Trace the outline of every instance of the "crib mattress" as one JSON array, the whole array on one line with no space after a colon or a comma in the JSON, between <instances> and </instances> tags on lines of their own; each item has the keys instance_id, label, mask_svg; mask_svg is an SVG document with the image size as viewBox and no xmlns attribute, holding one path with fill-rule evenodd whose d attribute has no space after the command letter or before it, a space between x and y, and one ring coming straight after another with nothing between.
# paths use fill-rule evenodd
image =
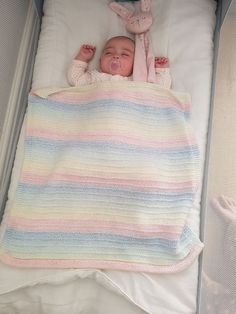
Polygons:
<instances>
[{"instance_id":1,"label":"crib mattress","mask_svg":"<svg viewBox=\"0 0 236 314\"><path fill-rule=\"evenodd\" d=\"M17 309L18 313L25 313L26 309L31 308L32 313L79 313L84 311L88 313L121 313L157 313L168 314L195 313L198 275L198 263L196 262L187 269L179 273L162 275L139 272L130 272L110 270L102 270L70 269L66 270L40 269L20 269L0 264L0 309ZM213 35L215 23L215 0L182 0L178 1L155 0L152 5L153 9L154 21L152 28L152 35L154 51L157 56L169 56L174 90L191 93L192 101L191 122L200 148L201 170L202 179L209 110L213 52ZM44 87L68 86L66 78L66 68L82 43L91 42L97 46L97 54L90 67L97 66L99 51L107 38L120 34L126 34L122 22L107 8L108 0L85 0L46 0L44 6L44 14L35 65L32 86L33 90ZM23 125L11 181L7 206L11 206L11 202L14 196L24 155L23 147L24 135L24 125ZM201 186L198 192L190 219L190 225L195 232L199 233ZM84 27L89 19L89 27Z\"/></svg>"}]
</instances>

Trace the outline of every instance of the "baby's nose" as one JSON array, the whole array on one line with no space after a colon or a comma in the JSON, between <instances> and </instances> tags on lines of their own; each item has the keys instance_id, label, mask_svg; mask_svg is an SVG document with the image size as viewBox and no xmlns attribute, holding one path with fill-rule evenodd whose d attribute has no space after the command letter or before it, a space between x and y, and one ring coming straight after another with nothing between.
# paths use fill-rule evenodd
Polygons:
<instances>
[{"instance_id":1,"label":"baby's nose","mask_svg":"<svg viewBox=\"0 0 236 314\"><path fill-rule=\"evenodd\" d=\"M115 54L114 53L113 58L118 59L121 57L117 54Z\"/></svg>"}]
</instances>

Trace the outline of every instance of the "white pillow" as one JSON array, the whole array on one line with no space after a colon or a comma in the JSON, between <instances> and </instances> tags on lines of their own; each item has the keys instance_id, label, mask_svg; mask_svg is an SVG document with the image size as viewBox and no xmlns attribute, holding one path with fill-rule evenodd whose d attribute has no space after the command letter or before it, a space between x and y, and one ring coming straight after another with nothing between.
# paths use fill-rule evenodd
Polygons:
<instances>
[{"instance_id":1,"label":"white pillow","mask_svg":"<svg viewBox=\"0 0 236 314\"><path fill-rule=\"evenodd\" d=\"M108 0L44 0L44 13L34 71L32 89L55 86L68 86L66 73L70 62L77 53L81 45L85 43L90 43L97 46L96 56L89 66L92 68L98 68L98 62L101 50L106 40L113 36L120 35L133 36L126 32L124 25L120 18L107 5L112 1ZM154 49L156 55L166 55L167 51L168 25L171 1L163 0L152 0L152 9L154 20L151 31L153 39Z\"/></svg>"}]
</instances>

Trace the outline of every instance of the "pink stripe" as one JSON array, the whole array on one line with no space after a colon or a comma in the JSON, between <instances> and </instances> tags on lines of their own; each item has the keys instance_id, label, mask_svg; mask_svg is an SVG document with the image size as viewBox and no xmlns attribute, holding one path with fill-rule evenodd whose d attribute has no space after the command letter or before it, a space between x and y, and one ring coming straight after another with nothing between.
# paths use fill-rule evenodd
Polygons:
<instances>
[{"instance_id":1,"label":"pink stripe","mask_svg":"<svg viewBox=\"0 0 236 314\"><path fill-rule=\"evenodd\" d=\"M18 217L14 218L10 218L9 223L9 227L12 227L17 230L39 232L37 231L50 232L63 232L68 233L73 232L94 233L105 233L130 236L140 238L149 238L162 237L166 239L174 240L178 240L181 234L183 229L182 225L163 225L151 224L147 225L141 224L130 224L122 222L122 223L111 221L85 220L59 219L32 219L28 219Z\"/></svg>"},{"instance_id":2,"label":"pink stripe","mask_svg":"<svg viewBox=\"0 0 236 314\"><path fill-rule=\"evenodd\" d=\"M27 183L40 184L44 184L49 182L54 184L69 183L73 182L74 183L97 184L98 185L109 186L113 185L130 188L131 187L141 188L143 190L147 189L149 191L155 191L159 189L175 191L183 191L187 189L191 189L196 186L194 180L179 183L177 182L169 182L146 180L144 178L141 180L135 180L129 179L131 180L115 178L104 178L84 176L76 175L72 175L60 173L54 173L53 175L45 176L24 171L21 177L21 182Z\"/></svg>"},{"instance_id":3,"label":"pink stripe","mask_svg":"<svg viewBox=\"0 0 236 314\"><path fill-rule=\"evenodd\" d=\"M30 136L45 138L55 140L81 141L110 141L121 142L129 144L133 144L139 146L147 147L170 148L181 147L189 145L195 145L196 143L195 138L186 138L186 136L182 138L178 137L177 139L173 139L168 141L151 141L144 138L138 137L138 138L133 136L131 137L121 134L116 134L112 132L104 133L97 132L95 133L86 132L88 133L82 132L67 134L63 133L63 129L61 132L54 132L41 129L31 128L27 128L27 135Z\"/></svg>"},{"instance_id":4,"label":"pink stripe","mask_svg":"<svg viewBox=\"0 0 236 314\"><path fill-rule=\"evenodd\" d=\"M128 262L112 261L90 260L81 260L49 259L44 259L44 260L14 258L9 254L4 254L0 256L0 259L5 263L9 265L15 266L26 267L39 267L66 268L84 268L113 269L117 270L136 271L148 272L159 273L174 273L179 272L185 269L191 265L195 260L202 249L204 245L195 245L185 259L184 259L179 262L172 261L169 265L151 265L142 263L140 264L132 261Z\"/></svg>"}]
</instances>

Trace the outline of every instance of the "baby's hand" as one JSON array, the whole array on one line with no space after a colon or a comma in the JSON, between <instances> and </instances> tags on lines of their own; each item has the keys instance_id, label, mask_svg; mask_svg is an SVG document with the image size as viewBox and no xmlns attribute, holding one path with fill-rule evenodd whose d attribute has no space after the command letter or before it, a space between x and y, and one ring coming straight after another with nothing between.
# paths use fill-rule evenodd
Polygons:
<instances>
[{"instance_id":1,"label":"baby's hand","mask_svg":"<svg viewBox=\"0 0 236 314\"><path fill-rule=\"evenodd\" d=\"M96 47L91 45L85 44L83 45L82 45L79 52L75 58L77 60L83 61L86 62L92 61L91 60L93 57L95 53L96 49Z\"/></svg>"},{"instance_id":2,"label":"baby's hand","mask_svg":"<svg viewBox=\"0 0 236 314\"><path fill-rule=\"evenodd\" d=\"M169 66L169 59L165 57L155 57L155 68L168 68Z\"/></svg>"}]
</instances>

